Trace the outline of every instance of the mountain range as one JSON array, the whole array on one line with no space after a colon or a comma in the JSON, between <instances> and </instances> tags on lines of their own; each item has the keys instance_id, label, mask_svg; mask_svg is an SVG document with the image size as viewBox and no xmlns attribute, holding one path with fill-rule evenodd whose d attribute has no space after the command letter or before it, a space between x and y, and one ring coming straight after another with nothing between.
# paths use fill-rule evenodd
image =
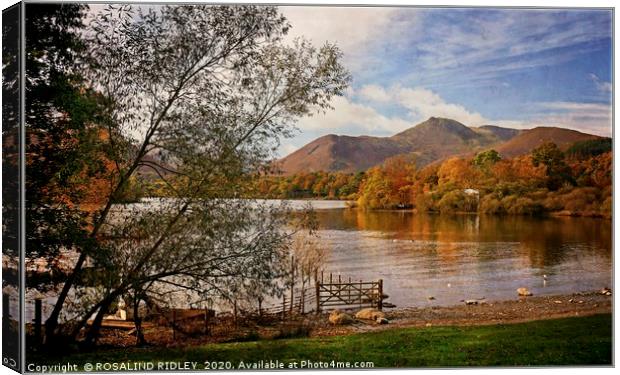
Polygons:
<instances>
[{"instance_id":1,"label":"mountain range","mask_svg":"<svg viewBox=\"0 0 620 375\"><path fill-rule=\"evenodd\" d=\"M555 127L538 127L531 129L521 130L490 125L475 127L469 127L457 121L444 118L432 117L425 121L390 137L352 136L330 134L316 139L287 156L277 161L277 168L282 174L289 175L301 172L330 171L353 172L362 171L379 164L391 157L399 155L414 155L418 168L452 156L465 156L493 148L499 152L502 157L511 157L527 154L533 149L546 142L553 142L563 149L568 148L572 143L601 137L573 130Z\"/></svg>"}]
</instances>

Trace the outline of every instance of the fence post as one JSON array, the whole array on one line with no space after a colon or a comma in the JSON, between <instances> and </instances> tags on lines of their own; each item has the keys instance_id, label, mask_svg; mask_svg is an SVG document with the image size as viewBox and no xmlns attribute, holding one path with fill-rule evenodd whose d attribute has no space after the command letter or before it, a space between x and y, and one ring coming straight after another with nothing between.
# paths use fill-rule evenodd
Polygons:
<instances>
[{"instance_id":1,"label":"fence post","mask_svg":"<svg viewBox=\"0 0 620 375\"><path fill-rule=\"evenodd\" d=\"M317 280L315 284L316 290L316 314L319 314L320 312L320 284L318 280Z\"/></svg>"},{"instance_id":2,"label":"fence post","mask_svg":"<svg viewBox=\"0 0 620 375\"><path fill-rule=\"evenodd\" d=\"M35 299L35 307L34 328L34 332L35 344L37 347L41 345L42 341L41 329L42 319L42 301L40 298L36 298L38 299Z\"/></svg>"},{"instance_id":3,"label":"fence post","mask_svg":"<svg viewBox=\"0 0 620 375\"><path fill-rule=\"evenodd\" d=\"M176 341L176 309L172 309L172 319L173 341Z\"/></svg>"},{"instance_id":4,"label":"fence post","mask_svg":"<svg viewBox=\"0 0 620 375\"><path fill-rule=\"evenodd\" d=\"M362 281L360 278L359 285L359 308L361 309L364 302L364 297Z\"/></svg>"},{"instance_id":5,"label":"fence post","mask_svg":"<svg viewBox=\"0 0 620 375\"><path fill-rule=\"evenodd\" d=\"M295 265L294 260L295 262L295 258L293 255L291 258L291 281L290 302L290 312L291 316L293 314L294 302L294 297L295 277Z\"/></svg>"},{"instance_id":6,"label":"fence post","mask_svg":"<svg viewBox=\"0 0 620 375\"><path fill-rule=\"evenodd\" d=\"M237 303L236 298L233 304L234 313L233 320L235 328L238 326L238 316Z\"/></svg>"},{"instance_id":7,"label":"fence post","mask_svg":"<svg viewBox=\"0 0 620 375\"><path fill-rule=\"evenodd\" d=\"M286 296L287 295L283 294L282 305L282 320L285 320L286 304Z\"/></svg>"},{"instance_id":8,"label":"fence post","mask_svg":"<svg viewBox=\"0 0 620 375\"><path fill-rule=\"evenodd\" d=\"M381 279L379 279L378 284L378 294L379 292L378 301L378 310L382 310L383 306L383 280Z\"/></svg>"},{"instance_id":9,"label":"fence post","mask_svg":"<svg viewBox=\"0 0 620 375\"><path fill-rule=\"evenodd\" d=\"M351 281L351 277L349 277L348 283L349 285L347 286L348 292L348 303L351 303L351 289L352 285Z\"/></svg>"},{"instance_id":10,"label":"fence post","mask_svg":"<svg viewBox=\"0 0 620 375\"><path fill-rule=\"evenodd\" d=\"M204 316L204 334L207 335L210 333L209 330L209 312L210 314L208 307L205 307Z\"/></svg>"}]
</instances>

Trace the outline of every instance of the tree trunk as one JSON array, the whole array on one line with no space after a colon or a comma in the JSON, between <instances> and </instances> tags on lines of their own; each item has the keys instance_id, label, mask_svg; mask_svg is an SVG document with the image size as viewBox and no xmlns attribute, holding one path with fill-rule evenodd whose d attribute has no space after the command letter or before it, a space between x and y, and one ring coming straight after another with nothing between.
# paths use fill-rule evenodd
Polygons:
<instances>
[{"instance_id":1,"label":"tree trunk","mask_svg":"<svg viewBox=\"0 0 620 375\"><path fill-rule=\"evenodd\" d=\"M90 329L88 331L84 344L85 348L90 348L94 347L99 336L99 334L102 324L103 319L109 308L112 302L112 299L106 301L106 303L102 305L97 314Z\"/></svg>"},{"instance_id":2,"label":"tree trunk","mask_svg":"<svg viewBox=\"0 0 620 375\"><path fill-rule=\"evenodd\" d=\"M77 275L81 269L83 264L86 259L86 255L83 251L79 257L77 263L65 282L52 311L45 323L45 344L49 346L54 345L54 339L56 336L56 330L58 326L58 319L67 296L77 277Z\"/></svg>"},{"instance_id":3,"label":"tree trunk","mask_svg":"<svg viewBox=\"0 0 620 375\"><path fill-rule=\"evenodd\" d=\"M139 308L140 298L135 295L134 302L134 321L136 333L136 346L146 346L147 342L144 336L141 323L142 323L142 319L139 315Z\"/></svg>"}]
</instances>

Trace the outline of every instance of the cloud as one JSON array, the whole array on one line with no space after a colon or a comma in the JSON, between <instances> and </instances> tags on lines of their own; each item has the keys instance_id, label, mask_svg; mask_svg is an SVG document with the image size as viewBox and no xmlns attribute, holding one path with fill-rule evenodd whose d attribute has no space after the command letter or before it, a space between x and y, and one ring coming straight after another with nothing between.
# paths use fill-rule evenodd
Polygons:
<instances>
[{"instance_id":1,"label":"cloud","mask_svg":"<svg viewBox=\"0 0 620 375\"><path fill-rule=\"evenodd\" d=\"M404 36L410 33L415 33L419 10L411 8L353 6L349 7L327 6L279 6L279 10L289 21L292 27L287 36L288 41L301 36L310 40L316 45L321 45L327 41L336 44L343 52L344 62L348 69L356 74L356 78L369 71L380 71L385 63L389 51L385 50L386 46L390 46L390 50L405 48L407 40ZM406 12L406 17L402 17L402 12ZM382 53L376 52L383 49Z\"/></svg>"},{"instance_id":2,"label":"cloud","mask_svg":"<svg viewBox=\"0 0 620 375\"><path fill-rule=\"evenodd\" d=\"M346 52L353 53L357 47L380 37L382 31L390 25L390 19L396 12L397 8L381 7L372 8L362 7L303 6L282 6L278 8L293 26L289 32L289 38L304 36L319 45L327 41L336 43Z\"/></svg>"},{"instance_id":3,"label":"cloud","mask_svg":"<svg viewBox=\"0 0 620 375\"><path fill-rule=\"evenodd\" d=\"M537 127L558 127L570 129L590 134L609 137L612 135L612 107L607 104L578 102L543 102L533 106L532 111L534 112L530 119L526 120L501 120L493 121L492 123L499 126L508 127L518 129L529 129Z\"/></svg>"},{"instance_id":4,"label":"cloud","mask_svg":"<svg viewBox=\"0 0 620 375\"><path fill-rule=\"evenodd\" d=\"M415 87L411 88L395 85L387 89L381 87L376 85L368 85L361 88L358 93L361 98L375 102L396 104L409 111L409 116L413 122L417 122L425 120L430 117L443 117L450 118L471 126L477 126L485 124L489 121L479 113L470 111L461 105L447 102L439 95L431 90L421 87Z\"/></svg>"},{"instance_id":5,"label":"cloud","mask_svg":"<svg viewBox=\"0 0 620 375\"><path fill-rule=\"evenodd\" d=\"M358 95L365 99L367 99L371 101L384 103L393 100L391 96L383 87L376 85L365 85L358 91Z\"/></svg>"},{"instance_id":6,"label":"cloud","mask_svg":"<svg viewBox=\"0 0 620 375\"><path fill-rule=\"evenodd\" d=\"M461 79L471 80L497 78L508 72L514 72L544 66L552 66L573 60L588 53L608 47L604 42L611 39L611 12L603 10L595 11L571 10L479 10L456 9L449 12L441 10L430 10L421 18L425 32L413 36L409 44L414 52L410 54L416 69L408 76L422 83L445 78L451 82Z\"/></svg>"},{"instance_id":7,"label":"cloud","mask_svg":"<svg viewBox=\"0 0 620 375\"><path fill-rule=\"evenodd\" d=\"M412 126L412 123L404 119L397 117L388 117L380 113L372 107L358 103L353 102L349 99L345 97L337 97L332 100L333 109L326 112L317 114L311 117L305 117L300 120L297 125L301 130L317 130L319 129L331 132L335 130L347 128L348 131L354 131L346 135L391 135L408 128Z\"/></svg>"},{"instance_id":8,"label":"cloud","mask_svg":"<svg viewBox=\"0 0 620 375\"><path fill-rule=\"evenodd\" d=\"M490 119L477 112L468 109L461 105L447 102L436 93L423 87L415 87L411 88L395 85L387 89L377 85L367 85L358 90L356 94L360 99L382 104L387 103L397 104L409 111L410 123L414 124L433 116L450 118L458 121L468 126L477 126L489 124L520 129L528 129L540 126L552 126L566 128L604 136L611 136L612 116L611 105L598 103L572 102L546 102L530 105L531 114L528 119L521 120L509 119Z\"/></svg>"},{"instance_id":9,"label":"cloud","mask_svg":"<svg viewBox=\"0 0 620 375\"><path fill-rule=\"evenodd\" d=\"M612 130L612 108L610 104L590 103L568 102L550 102L539 104L542 108L551 111L539 118L532 121L537 126L555 126L567 128L603 136L611 136Z\"/></svg>"},{"instance_id":10,"label":"cloud","mask_svg":"<svg viewBox=\"0 0 620 375\"><path fill-rule=\"evenodd\" d=\"M612 91L612 86L610 82L602 81L598 76L593 73L590 73L589 76L590 78L594 83L596 87L600 92L607 93L611 93Z\"/></svg>"}]
</instances>

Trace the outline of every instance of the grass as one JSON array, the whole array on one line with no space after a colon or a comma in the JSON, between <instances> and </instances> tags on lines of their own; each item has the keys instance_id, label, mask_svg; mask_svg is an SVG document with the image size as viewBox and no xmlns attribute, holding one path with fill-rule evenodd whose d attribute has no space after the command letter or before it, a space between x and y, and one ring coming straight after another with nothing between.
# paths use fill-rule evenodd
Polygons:
<instances>
[{"instance_id":1,"label":"grass","mask_svg":"<svg viewBox=\"0 0 620 375\"><path fill-rule=\"evenodd\" d=\"M229 361L234 369L240 362L279 361L285 364L307 360L319 362L369 361L374 363L374 367L449 367L472 366L533 366L556 365L612 365L612 320L611 313L591 316L538 321L516 324L464 327L434 327L391 329L383 331L343 336L298 339L270 340L209 345L179 348L154 348L144 349L102 350L95 353L84 353L32 362L47 363L69 362L78 364L81 370L83 363L98 361L114 362L163 361L198 362L198 368L203 368L205 361Z\"/></svg>"}]
</instances>

